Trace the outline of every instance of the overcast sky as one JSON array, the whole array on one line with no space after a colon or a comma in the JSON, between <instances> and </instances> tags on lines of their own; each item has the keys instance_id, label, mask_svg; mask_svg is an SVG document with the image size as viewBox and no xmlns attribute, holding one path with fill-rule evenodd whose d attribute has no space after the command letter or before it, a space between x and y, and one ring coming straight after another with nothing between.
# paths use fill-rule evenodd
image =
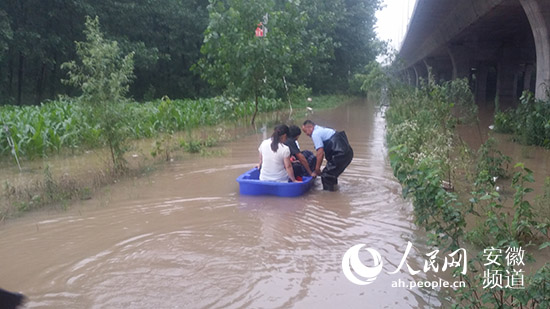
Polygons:
<instances>
[{"instance_id":1,"label":"overcast sky","mask_svg":"<svg viewBox=\"0 0 550 309\"><path fill-rule=\"evenodd\" d=\"M376 13L377 20L376 29L379 38L385 41L389 41L391 46L397 50L399 49L401 42L405 36L408 22L415 6L416 0L383 0L384 8Z\"/></svg>"}]
</instances>

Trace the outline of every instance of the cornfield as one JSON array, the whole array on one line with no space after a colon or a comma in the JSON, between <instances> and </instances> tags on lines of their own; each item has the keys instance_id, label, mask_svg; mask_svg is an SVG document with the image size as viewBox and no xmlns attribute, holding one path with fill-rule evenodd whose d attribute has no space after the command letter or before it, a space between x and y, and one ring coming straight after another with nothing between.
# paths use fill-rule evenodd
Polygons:
<instances>
[{"instance_id":1,"label":"cornfield","mask_svg":"<svg viewBox=\"0 0 550 309\"><path fill-rule=\"evenodd\" d=\"M102 128L92 119L87 116L86 106L69 99L61 99L54 101L49 101L37 106L0 106L0 157L9 156L12 152L12 144L17 155L29 159L46 156L64 149L87 149L101 146L101 140ZM130 131L130 136L135 139L153 137L162 132L174 132L205 125L214 125L223 120L238 119L251 115L254 110L253 102L246 102L220 97L213 98L192 100L171 100L167 98L144 103L130 102L121 104L126 122L126 126ZM259 105L259 111L264 112L276 110L283 107L283 102L276 100L262 99Z\"/></svg>"}]
</instances>

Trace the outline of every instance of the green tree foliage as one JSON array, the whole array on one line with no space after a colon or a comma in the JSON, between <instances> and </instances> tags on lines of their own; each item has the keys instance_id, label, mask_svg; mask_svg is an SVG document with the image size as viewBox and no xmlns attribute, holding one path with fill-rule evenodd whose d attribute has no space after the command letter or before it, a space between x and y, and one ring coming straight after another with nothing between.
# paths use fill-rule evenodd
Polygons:
<instances>
[{"instance_id":1,"label":"green tree foliage","mask_svg":"<svg viewBox=\"0 0 550 309\"><path fill-rule=\"evenodd\" d=\"M85 31L86 41L82 42L76 42L76 51L80 62L73 61L62 64L62 68L67 69L69 78L63 81L82 90L81 101L90 107L90 116L97 120L103 137L110 150L115 171L120 171L124 169L124 163L125 142L128 132L125 117L132 117L124 112L124 97L128 91L129 85L133 77L133 52L122 58L118 43L105 39L99 28L99 18L87 18Z\"/></svg>"},{"instance_id":2,"label":"green tree foliage","mask_svg":"<svg viewBox=\"0 0 550 309\"><path fill-rule=\"evenodd\" d=\"M208 8L210 21L205 34L204 43L201 49L203 56L196 66L202 77L215 87L225 92L243 98L258 98L262 96L284 98L301 86L312 88L317 92L329 89L333 91L346 91L352 76L363 69L368 62L373 60L377 53L375 36L373 30L375 10L379 8L379 1L315 1L311 0L295 1L286 1L212 0ZM269 17L266 24L268 31L265 37L254 37L254 30L259 23L263 21L267 13Z\"/></svg>"},{"instance_id":3,"label":"green tree foliage","mask_svg":"<svg viewBox=\"0 0 550 309\"><path fill-rule=\"evenodd\" d=\"M334 52L334 58L330 65L329 72L332 79L331 83L326 83L326 86L333 86L329 88L332 92L339 89L347 89L348 84L355 74L362 72L364 67L370 62L375 60L376 56L382 51L383 44L376 39L374 28L376 21L375 12L380 8L381 0L343 0L341 5L335 13L337 23L335 24L334 37L337 47Z\"/></svg>"},{"instance_id":4,"label":"green tree foliage","mask_svg":"<svg viewBox=\"0 0 550 309\"><path fill-rule=\"evenodd\" d=\"M209 93L196 73L190 72L190 67L198 61L203 37L203 33L208 23L207 0L171 0L119 1L97 0L90 4L97 13L90 14L100 16L106 33L114 40L118 41L125 54L131 51L136 51L135 64L136 81L131 89L131 94L138 98L146 97L146 99L157 98L167 95L171 97L195 97Z\"/></svg>"},{"instance_id":5,"label":"green tree foliage","mask_svg":"<svg viewBox=\"0 0 550 309\"><path fill-rule=\"evenodd\" d=\"M61 67L68 70L69 79L63 80L68 84L82 88L82 93L81 100L87 103L95 105L100 105L110 101L118 102L122 100L128 91L130 82L133 77L133 52L123 58L121 56L121 52L117 42L105 39L99 28L99 20L97 16L95 19L87 18L85 31L86 41L82 42L76 42L76 52L82 63L77 64L76 61L65 62Z\"/></svg>"},{"instance_id":6,"label":"green tree foliage","mask_svg":"<svg viewBox=\"0 0 550 309\"><path fill-rule=\"evenodd\" d=\"M13 31L13 39L8 41L8 49L4 58L0 58L0 93L19 104L26 103L38 103L47 97L51 97L64 90L60 82L59 64L74 57L74 41L80 38L82 31L84 6L82 1L55 0L35 1L37 2L25 1L7 0L0 2L0 10L6 11L6 22ZM2 24L0 29L6 29ZM1 103L6 103L4 99Z\"/></svg>"},{"instance_id":7,"label":"green tree foliage","mask_svg":"<svg viewBox=\"0 0 550 309\"><path fill-rule=\"evenodd\" d=\"M209 7L210 22L205 34L204 43L201 49L203 56L196 67L200 72L202 77L215 87L243 99L253 98L257 107L259 97L282 97L288 88L289 78L298 82L310 73L311 60L317 51L305 38L308 34L307 26L309 17L306 13L300 10L299 2L290 2L279 4L273 1L229 0L227 1L212 1ZM254 31L261 21L267 21L268 31L264 37L256 37Z\"/></svg>"},{"instance_id":8,"label":"green tree foliage","mask_svg":"<svg viewBox=\"0 0 550 309\"><path fill-rule=\"evenodd\" d=\"M5 11L1 10L0 11L0 61L5 55L5 54L8 50L9 46L9 42L13 37L13 32L10 26L8 17Z\"/></svg>"},{"instance_id":9,"label":"green tree foliage","mask_svg":"<svg viewBox=\"0 0 550 309\"><path fill-rule=\"evenodd\" d=\"M318 1L308 0L287 2L279 1L258 2L247 0L228 0L226 1L212 1L209 7L210 23L205 34L205 41L202 48L203 57L199 63L201 74L211 84L223 90L237 90L238 95L252 96L273 93L282 97L281 75L295 85L305 85L312 88L317 92L328 91L346 91L353 75L363 71L366 64L374 60L382 44L375 39L374 28L374 12L379 8L380 0L366 1ZM269 32L265 38L255 38L253 34L254 29L267 12L270 16L267 26Z\"/></svg>"},{"instance_id":10,"label":"green tree foliage","mask_svg":"<svg viewBox=\"0 0 550 309\"><path fill-rule=\"evenodd\" d=\"M252 35L255 27L265 13L269 13L269 33L264 47L255 53L273 53L273 57L269 55L264 66L273 68L275 58L285 57L281 68L278 61L275 69L284 73L287 88L279 75L273 88L274 95L283 97L295 87L303 84L317 93L338 92L347 91L349 78L361 70L368 61L374 60L379 44L374 35L374 12L378 9L380 0L336 0L332 1L304 0L235 1L193 0L44 0L36 1L4 0L0 3L0 104L36 104L61 94L79 94L60 82L62 75L60 64L74 59L76 54L74 42L84 40L83 35L85 16L100 16L105 37L118 43L123 53L135 52L135 82L130 86L129 95L138 100L159 98L166 94L172 98L193 98L216 95L220 92L198 76L200 72L189 69L201 59L200 50L205 38L205 31L208 25L214 26L215 15L210 15L207 8L211 1L214 10L219 9L215 3L221 2L226 10L230 8L243 18L242 23L246 23L246 35ZM249 51L241 50L239 56L250 55Z\"/></svg>"},{"instance_id":11,"label":"green tree foliage","mask_svg":"<svg viewBox=\"0 0 550 309\"><path fill-rule=\"evenodd\" d=\"M116 1L98 0L52 0L30 1L6 0L0 2L0 86L1 104L9 103L26 104L38 103L47 98L52 98L65 93L72 94L71 89L59 82L62 77L60 64L75 58L75 51L74 41L82 41L85 16L100 16L106 37L117 42L124 53L136 51L135 64L136 83L130 88L130 94L139 100L146 94L158 98L165 94L174 97L193 97L204 94L207 90L204 82L188 69L198 60L204 31L208 22L206 9L207 1L181 0ZM1 50L4 46L8 46L3 58Z\"/></svg>"},{"instance_id":12,"label":"green tree foliage","mask_svg":"<svg viewBox=\"0 0 550 309\"><path fill-rule=\"evenodd\" d=\"M537 270L533 269L521 279L523 288L509 287L505 285L486 288L487 272L507 274L515 270L505 262L488 266L483 248L498 248L526 247L538 244L539 250L550 246L549 223L529 202L528 196L533 190L530 186L534 181L533 172L520 163L516 164L511 183L513 195L512 205L505 207L500 190L496 184L496 176L502 177L508 175L506 165L511 161L496 149L492 138L476 154L466 149L453 128L459 123L463 123L477 112L466 80L456 80L438 85L431 78L426 82L421 82L418 90L400 83L379 66L371 65L363 86L371 91L377 91L381 86L386 88L389 104L385 112L390 162L396 177L403 185L402 196L411 198L417 223L425 228L431 243L447 252L466 247L465 239L480 247L478 253L472 256L468 250L468 273L458 270L453 274L467 285L450 292L449 298L454 302L452 308L547 308L549 303L548 284L550 280L549 263ZM463 170L475 178L467 182L469 176L451 171ZM524 258L528 262L534 261L527 250Z\"/></svg>"},{"instance_id":13,"label":"green tree foliage","mask_svg":"<svg viewBox=\"0 0 550 309\"><path fill-rule=\"evenodd\" d=\"M495 114L495 131L503 133L512 133L515 140L524 144L544 147L550 150L550 100L535 100L533 93L525 92L520 99L520 103L516 109L511 109L503 112L499 111Z\"/></svg>"}]
</instances>

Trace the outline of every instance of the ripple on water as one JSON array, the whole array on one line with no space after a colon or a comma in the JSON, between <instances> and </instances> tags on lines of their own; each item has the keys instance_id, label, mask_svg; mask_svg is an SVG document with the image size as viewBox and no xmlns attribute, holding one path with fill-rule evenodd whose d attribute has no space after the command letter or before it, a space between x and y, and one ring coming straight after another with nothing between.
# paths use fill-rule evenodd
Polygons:
<instances>
[{"instance_id":1,"label":"ripple on water","mask_svg":"<svg viewBox=\"0 0 550 309\"><path fill-rule=\"evenodd\" d=\"M175 164L140 183L113 186L107 203L66 219L46 219L39 222L41 229L37 232L18 233L19 229L6 230L0 244L13 250L0 252L0 260L18 263L16 256L26 256L38 253L15 245L16 236L28 241L28 249L42 243L41 259L25 259L29 268L27 279L17 281L30 297L27 307L146 308L336 308L386 307L391 308L426 307L440 304L431 292L390 288L393 280L418 280L427 276L413 277L405 272L394 275L387 274L397 268L408 241L413 243L418 253L427 252L422 234L417 231L412 221L410 204L402 200L399 185L394 179L385 158L383 139L383 121L369 104L347 105L329 114L315 114L320 119L332 119L330 125L345 129L356 153L353 162L339 179L339 192L322 192L319 178L312 191L304 196L291 198L240 196L235 178L257 162L256 150L262 136L254 136L226 145L229 155L223 158L196 158ZM362 243L378 250L383 258L384 270L371 286L357 286L349 282L342 273L342 256L351 246ZM407 261L412 267L421 268L422 259L413 256ZM16 273L0 269L0 278L17 278ZM305 137L299 140L303 148L312 149L311 141Z\"/></svg>"}]
</instances>

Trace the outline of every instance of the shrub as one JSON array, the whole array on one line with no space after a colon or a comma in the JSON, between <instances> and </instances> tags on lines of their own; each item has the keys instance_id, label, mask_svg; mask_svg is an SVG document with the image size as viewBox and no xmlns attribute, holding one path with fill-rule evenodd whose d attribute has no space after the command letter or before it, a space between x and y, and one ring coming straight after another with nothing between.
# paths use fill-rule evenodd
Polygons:
<instances>
[{"instance_id":1,"label":"shrub","mask_svg":"<svg viewBox=\"0 0 550 309\"><path fill-rule=\"evenodd\" d=\"M124 153L128 150L125 142L129 134L127 118L132 116L124 105L124 97L128 91L130 82L133 78L133 52L123 57L116 41L106 40L100 30L98 18L92 19L87 16L85 33L87 41L81 42L76 42L76 51L80 62L71 61L63 64L62 68L68 69L68 79L63 82L81 88L82 94L78 99L86 105L86 113L85 120L96 119L100 132L100 137L110 149L113 167L116 172L124 171L125 167Z\"/></svg>"},{"instance_id":2,"label":"shrub","mask_svg":"<svg viewBox=\"0 0 550 309\"><path fill-rule=\"evenodd\" d=\"M546 101L536 100L532 94L533 93L525 92L520 99L520 104L516 109L505 112L498 112L495 116L495 128L498 132L514 134L514 138L520 142L529 145L541 146L546 148L550 148L550 101Z\"/></svg>"}]
</instances>

